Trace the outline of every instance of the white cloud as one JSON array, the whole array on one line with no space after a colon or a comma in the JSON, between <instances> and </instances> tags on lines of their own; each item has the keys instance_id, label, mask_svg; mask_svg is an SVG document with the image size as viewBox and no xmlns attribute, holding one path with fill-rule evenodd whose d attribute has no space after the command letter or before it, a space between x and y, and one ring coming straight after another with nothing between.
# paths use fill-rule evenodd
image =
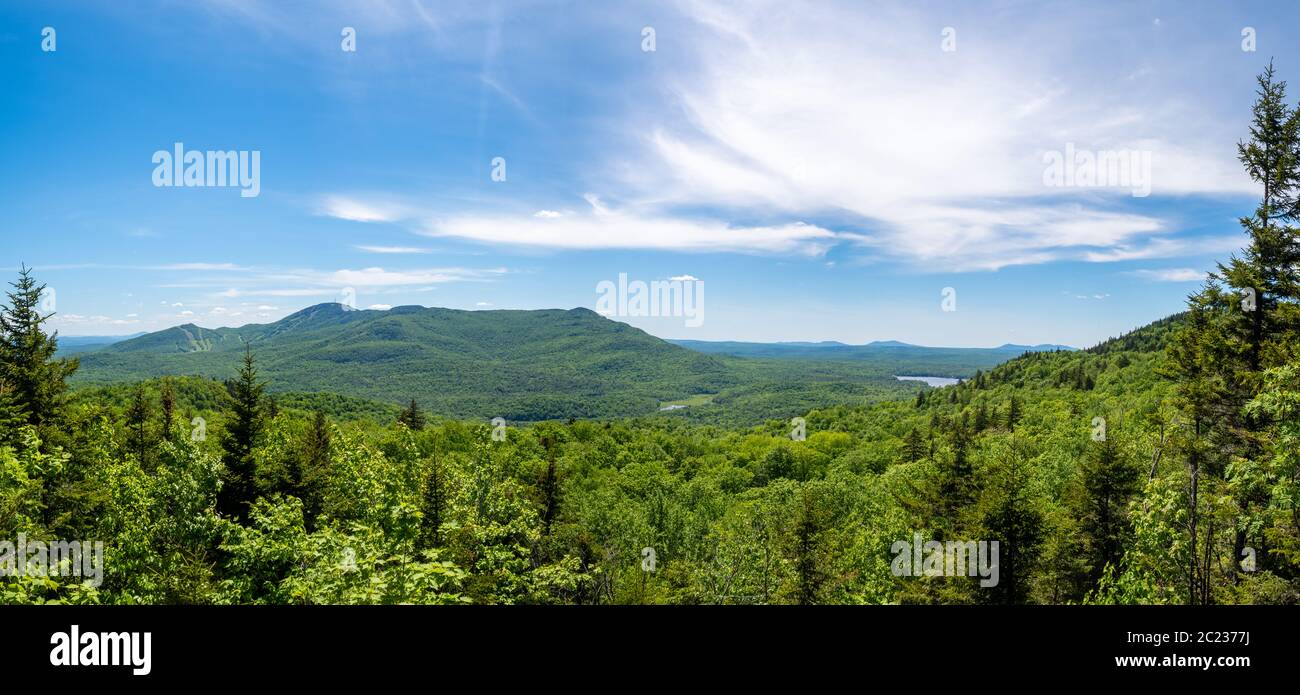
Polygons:
<instances>
[{"instance_id":1,"label":"white cloud","mask_svg":"<svg viewBox=\"0 0 1300 695\"><path fill-rule=\"evenodd\" d=\"M615 119L627 128L604 160L590 163L603 190L584 193L590 209L575 214L549 201L515 212L435 212L376 196L325 196L322 214L358 221L408 221L422 234L511 247L566 249L643 249L690 252L734 252L819 256L835 245L852 244L875 260L899 261L937 272L989 270L1063 260L1105 262L1174 257L1193 249L1162 209L1135 206L1130 188L1059 188L1044 184L1044 155L1065 149L1150 152L1153 196L1252 193L1230 144L1240 137L1240 120L1227 121L1167 81L1169 63L1140 49L1146 22L1101 21L1080 12L1017 10L1015 21L993 23L976 10L953 10L957 20L903 4L818 3L813 9L770 0L745 2L679 0L675 8L689 20L676 27L672 69L650 72L652 95ZM975 23L956 53L940 52L938 28L961 19ZM840 231L824 219L848 220L855 231ZM1044 53L1036 36L1053 36L1054 50ZM373 252L406 252L410 247L362 247ZM1097 54L1099 41L1116 50ZM1064 31L1085 23L1089 31Z\"/></svg>"},{"instance_id":2,"label":"white cloud","mask_svg":"<svg viewBox=\"0 0 1300 695\"><path fill-rule=\"evenodd\" d=\"M1189 268L1169 268L1167 269L1145 269L1133 271L1133 274L1153 281L1164 282L1200 282L1206 280L1207 273Z\"/></svg>"},{"instance_id":3,"label":"white cloud","mask_svg":"<svg viewBox=\"0 0 1300 695\"><path fill-rule=\"evenodd\" d=\"M1156 235L1166 231L1161 220L1141 215L1091 210L1072 205L1063 207L1027 206L998 210L967 207L917 206L889 213L894 222L879 232L851 236L856 242L890 257L902 257L924 267L957 270L993 270L1012 265L1024 265L1067 259L1095 261L1121 260L1130 255L1156 256L1183 249L1184 245Z\"/></svg>"},{"instance_id":4,"label":"white cloud","mask_svg":"<svg viewBox=\"0 0 1300 695\"><path fill-rule=\"evenodd\" d=\"M505 215L466 215L428 222L422 231L431 236L463 238L481 242L520 247L532 246L565 249L648 249L686 251L725 251L819 255L836 242L836 234L824 228L799 222L768 226L732 226L716 220L702 220L612 211L600 204L597 198L590 214L567 216L561 219Z\"/></svg>"},{"instance_id":5,"label":"white cloud","mask_svg":"<svg viewBox=\"0 0 1300 695\"><path fill-rule=\"evenodd\" d=\"M357 245L355 248L362 251L379 254L423 254L431 252L426 248L403 246L381 246Z\"/></svg>"},{"instance_id":6,"label":"white cloud","mask_svg":"<svg viewBox=\"0 0 1300 695\"><path fill-rule=\"evenodd\" d=\"M319 209L320 214L341 219L360 222L391 222L401 218L403 214L401 206L370 201L364 202L351 197L337 196L326 196L321 202Z\"/></svg>"},{"instance_id":7,"label":"white cloud","mask_svg":"<svg viewBox=\"0 0 1300 695\"><path fill-rule=\"evenodd\" d=\"M388 271L378 266L355 270L338 270L330 275L328 284L338 287L365 287L365 288L410 286L491 279L507 272L504 268L487 269L441 268Z\"/></svg>"},{"instance_id":8,"label":"white cloud","mask_svg":"<svg viewBox=\"0 0 1300 695\"><path fill-rule=\"evenodd\" d=\"M875 222L862 240L884 255L944 269L984 269L1078 257L1089 247L1101 247L1090 260L1107 260L1106 249L1120 244L1145 248L1142 238L1169 225L1148 215L1116 212L1108 202L1131 195L1129 189L1061 189L1043 185L1043 153L1063 149L1067 142L1092 150L1144 150L1152 152L1152 188L1155 195L1248 192L1251 188L1222 136L1221 129L1191 103L1144 90L1141 100L1071 63L1041 52L1040 43L985 35L954 54L941 53L934 19L898 6L818 5L814 11L773 2L738 3L682 2L683 11L697 20L699 33L681 40L696 50L694 67L672 72L661 92L686 116L676 121L653 109L631 127L647 134L639 155L618 154L645 164L632 170L611 162L610 172L646 200L682 205L718 205L804 217L819 211L850 211ZM1029 29L1014 28L1021 40Z\"/></svg>"},{"instance_id":9,"label":"white cloud","mask_svg":"<svg viewBox=\"0 0 1300 695\"><path fill-rule=\"evenodd\" d=\"M385 311L390 310L393 306L386 304L373 304L366 308L373 310L378 310Z\"/></svg>"},{"instance_id":10,"label":"white cloud","mask_svg":"<svg viewBox=\"0 0 1300 695\"><path fill-rule=\"evenodd\" d=\"M189 263L177 263L154 266L145 268L151 270L184 271L245 271L249 269L230 263L213 263L191 262Z\"/></svg>"}]
</instances>

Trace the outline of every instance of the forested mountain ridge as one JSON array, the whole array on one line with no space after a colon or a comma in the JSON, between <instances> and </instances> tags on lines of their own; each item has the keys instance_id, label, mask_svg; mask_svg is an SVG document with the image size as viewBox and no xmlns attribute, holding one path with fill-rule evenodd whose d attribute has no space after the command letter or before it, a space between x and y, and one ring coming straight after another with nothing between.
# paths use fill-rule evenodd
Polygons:
<instances>
[{"instance_id":1,"label":"forested mountain ridge","mask_svg":"<svg viewBox=\"0 0 1300 695\"><path fill-rule=\"evenodd\" d=\"M333 392L397 404L413 397L439 413L458 416L505 417L514 420L631 415L653 412L661 400L715 392L736 382L734 374L715 358L668 344L631 326L608 320L587 309L526 311L465 311L407 306L385 310L350 310L339 304L322 304L305 309L274 323L210 330L186 324L82 354L77 383L109 384L168 375L193 375L224 379L237 367L245 345L254 349L265 372L274 377L278 391Z\"/></svg>"},{"instance_id":2,"label":"forested mountain ridge","mask_svg":"<svg viewBox=\"0 0 1300 695\"><path fill-rule=\"evenodd\" d=\"M962 377L997 364L1022 351L1012 346L990 349L932 348L888 342L865 347L815 346L732 353L711 349L718 344L663 340L589 310L472 311L406 306L385 310L353 310L336 303L311 306L273 323L211 329L186 324L80 353L81 367L72 379L77 386L105 386L170 375L225 378L236 369L245 345L256 351L261 369L271 380L271 392L336 393L395 405L415 399L434 414L452 417L502 417L511 421L648 415L667 403L693 403L672 416L698 421L752 424L768 417L790 417L817 405L864 403L913 394L919 386L896 382L895 375Z\"/></svg>"},{"instance_id":3,"label":"forested mountain ridge","mask_svg":"<svg viewBox=\"0 0 1300 695\"><path fill-rule=\"evenodd\" d=\"M856 364L881 373L908 376L930 376L956 378L969 377L976 369L986 369L1026 352L1072 350L1069 346L1051 345L1030 346L1007 344L992 348L955 348L922 346L892 341L879 341L862 345L850 345L838 343L758 343L730 341L671 340L674 344L707 354L759 360L794 360Z\"/></svg>"},{"instance_id":4,"label":"forested mountain ridge","mask_svg":"<svg viewBox=\"0 0 1300 695\"><path fill-rule=\"evenodd\" d=\"M724 354L738 356L845 360L860 359L865 360L904 356L913 359L931 358L934 362L956 358L967 364L977 360L983 366L991 366L1010 357L1029 351L1075 350L1071 347L1053 344L1031 345L1005 344L991 348L952 348L923 346L894 341L877 341L861 345L852 345L835 342L808 343L804 342L763 343L757 342L725 341L670 340L669 342L701 352L712 354Z\"/></svg>"}]
</instances>

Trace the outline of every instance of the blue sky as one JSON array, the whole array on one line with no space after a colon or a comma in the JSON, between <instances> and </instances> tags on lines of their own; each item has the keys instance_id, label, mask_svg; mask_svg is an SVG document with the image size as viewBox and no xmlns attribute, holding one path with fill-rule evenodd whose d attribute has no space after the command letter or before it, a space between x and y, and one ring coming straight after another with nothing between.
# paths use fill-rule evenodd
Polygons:
<instances>
[{"instance_id":1,"label":"blue sky","mask_svg":"<svg viewBox=\"0 0 1300 695\"><path fill-rule=\"evenodd\" d=\"M360 308L415 304L466 309L596 308L597 282L695 277L706 286L706 321L692 328L680 317L616 317L662 337L751 340L896 340L933 345L988 346L1007 342L1087 345L1179 310L1203 272L1243 243L1236 218L1254 208L1254 188L1235 161L1235 143L1245 135L1255 75L1272 57L1284 79L1300 80L1300 56L1285 28L1300 26L1296 3L1039 3L534 2L8 2L0 10L0 58L6 78L0 93L0 264L10 276L24 262L55 290L56 326L64 335L120 335L192 322L206 327L263 323L352 291ZM245 198L233 187L155 187L153 154L178 142L190 150L260 151L260 195ZM1150 195L1134 196L1133 186L1047 186L1044 163L1065 149L1148 154ZM342 28L356 29L356 51L342 50ZM944 287L956 290L956 311L941 311ZM55 51L42 51L43 28L55 29ZM505 181L492 180L496 157L505 160ZM1245 28L1254 28L1255 51L1243 50Z\"/></svg>"}]
</instances>

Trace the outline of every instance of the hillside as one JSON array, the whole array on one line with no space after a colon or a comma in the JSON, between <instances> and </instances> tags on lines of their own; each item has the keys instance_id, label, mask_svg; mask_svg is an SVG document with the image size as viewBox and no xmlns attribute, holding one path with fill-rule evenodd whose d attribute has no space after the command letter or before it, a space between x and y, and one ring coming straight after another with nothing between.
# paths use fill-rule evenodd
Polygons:
<instances>
[{"instance_id":1,"label":"hillside","mask_svg":"<svg viewBox=\"0 0 1300 695\"><path fill-rule=\"evenodd\" d=\"M271 324L213 329L185 325L127 340L84 355L76 381L82 384L107 384L166 375L194 375L225 379L234 373L245 344L252 347L273 391L330 392L394 403L416 398L433 412L446 415L536 420L560 417L615 416L653 412L660 401L719 390L736 382L733 372L715 358L668 344L639 330L584 309L529 311L466 311L408 306L385 311L353 311L335 303L310 307Z\"/></svg>"},{"instance_id":2,"label":"hillside","mask_svg":"<svg viewBox=\"0 0 1300 695\"><path fill-rule=\"evenodd\" d=\"M405 306L386 311L350 310L336 303L312 306L272 323L213 329L187 324L84 351L73 383L83 386L110 385L169 375L186 375L225 379L235 373L245 345L251 346L273 393L335 393L393 405L415 398L432 414L449 417L504 417L510 421L650 415L671 407L673 417L724 424L753 424L767 418L785 418L827 405L860 405L914 394L920 386L895 380L896 375L967 377L1024 352L1015 346L990 349L932 348L894 343L851 346L830 343L769 345L737 343L668 342L585 309L525 311L471 311Z\"/></svg>"},{"instance_id":3,"label":"hillside","mask_svg":"<svg viewBox=\"0 0 1300 695\"><path fill-rule=\"evenodd\" d=\"M806 343L802 342L762 343L729 341L672 340L675 344L705 353L757 358L841 361L855 361L869 364L876 368L896 374L953 377L960 378L970 376L975 369L987 369L1027 352L1039 352L1075 349L1067 346L1055 345L1032 346L1007 344L993 348L953 348L920 346L894 341L878 341L863 345L851 345L835 342Z\"/></svg>"}]
</instances>

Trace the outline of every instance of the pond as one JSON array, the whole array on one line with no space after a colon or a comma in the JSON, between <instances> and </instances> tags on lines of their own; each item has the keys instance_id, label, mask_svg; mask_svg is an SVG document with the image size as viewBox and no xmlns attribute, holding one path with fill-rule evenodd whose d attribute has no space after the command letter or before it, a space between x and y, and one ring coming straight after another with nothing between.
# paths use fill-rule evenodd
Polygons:
<instances>
[{"instance_id":1,"label":"pond","mask_svg":"<svg viewBox=\"0 0 1300 695\"><path fill-rule=\"evenodd\" d=\"M942 387L957 384L960 380L955 378L928 376L896 376L896 379L904 381L922 381L932 387Z\"/></svg>"}]
</instances>

